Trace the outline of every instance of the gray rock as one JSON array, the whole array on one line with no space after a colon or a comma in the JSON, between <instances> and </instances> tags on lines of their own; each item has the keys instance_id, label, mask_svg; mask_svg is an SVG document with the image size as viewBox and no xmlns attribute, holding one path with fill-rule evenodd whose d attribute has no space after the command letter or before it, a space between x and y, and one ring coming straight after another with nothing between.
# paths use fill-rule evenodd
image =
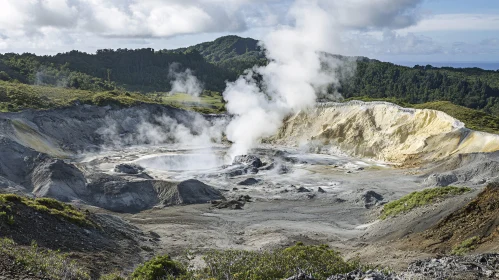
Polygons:
<instances>
[{"instance_id":1,"label":"gray rock","mask_svg":"<svg viewBox=\"0 0 499 280\"><path fill-rule=\"evenodd\" d=\"M217 203L213 203L215 208L220 209L225 209L227 208L235 210L242 210L243 205L244 207L244 202L242 202L234 200L229 200L231 201L220 201Z\"/></svg>"},{"instance_id":2,"label":"gray rock","mask_svg":"<svg viewBox=\"0 0 499 280\"><path fill-rule=\"evenodd\" d=\"M310 190L302 186L296 189L298 193L303 193L310 192ZM292 187L294 187L293 185Z\"/></svg>"},{"instance_id":3,"label":"gray rock","mask_svg":"<svg viewBox=\"0 0 499 280\"><path fill-rule=\"evenodd\" d=\"M326 192L323 188L319 187L318 190L319 193L326 193Z\"/></svg>"},{"instance_id":4,"label":"gray rock","mask_svg":"<svg viewBox=\"0 0 499 280\"><path fill-rule=\"evenodd\" d=\"M301 272L298 274L288 278L285 280L315 280L315 279L312 275Z\"/></svg>"},{"instance_id":5,"label":"gray rock","mask_svg":"<svg viewBox=\"0 0 499 280\"><path fill-rule=\"evenodd\" d=\"M130 174L135 175L143 172L144 170L144 168L138 165L129 163L123 163L115 166L114 171L118 173Z\"/></svg>"},{"instance_id":6,"label":"gray rock","mask_svg":"<svg viewBox=\"0 0 499 280\"><path fill-rule=\"evenodd\" d=\"M254 168L258 168L262 166L262 162L261 161L258 157L251 155L241 155L235 157L232 164L234 165L239 164L241 164L254 167Z\"/></svg>"},{"instance_id":7,"label":"gray rock","mask_svg":"<svg viewBox=\"0 0 499 280\"><path fill-rule=\"evenodd\" d=\"M61 160L49 159L40 163L33 171L31 175L31 183L33 187L33 193L38 197L50 197L67 202L73 200L84 200L89 195L89 191L86 187L86 179L82 172L72 164L68 164Z\"/></svg>"},{"instance_id":8,"label":"gray rock","mask_svg":"<svg viewBox=\"0 0 499 280\"><path fill-rule=\"evenodd\" d=\"M90 181L87 187L90 193L87 198L87 202L91 204L111 211L132 213L151 208L160 202L159 196L162 194L158 193L156 185L160 185L162 181L142 180L137 180L131 181L121 177L98 173L90 175L88 179Z\"/></svg>"},{"instance_id":9,"label":"gray rock","mask_svg":"<svg viewBox=\"0 0 499 280\"><path fill-rule=\"evenodd\" d=\"M194 179L190 179L177 184L173 184L168 182L164 182L163 186L159 189L160 195L160 199L164 205L194 204L208 203L213 200L219 200L224 198L220 191L200 181Z\"/></svg>"},{"instance_id":10,"label":"gray rock","mask_svg":"<svg viewBox=\"0 0 499 280\"><path fill-rule=\"evenodd\" d=\"M242 185L246 186L258 184L260 181L254 178L248 178L238 183L238 185Z\"/></svg>"},{"instance_id":11,"label":"gray rock","mask_svg":"<svg viewBox=\"0 0 499 280\"><path fill-rule=\"evenodd\" d=\"M359 200L364 206L365 208L369 209L375 206L382 204L383 198L384 200L383 196L371 190L362 194Z\"/></svg>"}]
</instances>

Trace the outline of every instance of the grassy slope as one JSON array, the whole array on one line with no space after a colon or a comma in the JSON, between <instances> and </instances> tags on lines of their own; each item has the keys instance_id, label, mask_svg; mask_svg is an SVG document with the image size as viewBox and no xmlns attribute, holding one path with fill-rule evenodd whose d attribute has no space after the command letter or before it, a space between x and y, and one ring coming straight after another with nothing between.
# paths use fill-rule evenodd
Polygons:
<instances>
[{"instance_id":1,"label":"grassy slope","mask_svg":"<svg viewBox=\"0 0 499 280\"><path fill-rule=\"evenodd\" d=\"M114 105L126 107L137 105L143 103L170 105L176 107L198 111L205 113L217 113L224 110L223 104L219 93L206 91L198 100L198 104L195 103L190 96L183 94L171 96L167 93L142 94L133 92L115 91L103 91L99 92L55 87L29 85L18 83L0 81L0 112L16 111L20 111L24 109L39 109L41 110L62 107L74 105L75 103L90 104L102 106L109 105Z\"/></svg>"},{"instance_id":2,"label":"grassy slope","mask_svg":"<svg viewBox=\"0 0 499 280\"><path fill-rule=\"evenodd\" d=\"M411 193L397 200L388 203L384 205L381 217L381 219L385 219L388 217L407 212L415 208L423 206L437 202L439 200L449 196L462 194L471 191L471 189L464 187L458 187L448 186L446 187L442 187L426 189L424 190Z\"/></svg>"}]
</instances>

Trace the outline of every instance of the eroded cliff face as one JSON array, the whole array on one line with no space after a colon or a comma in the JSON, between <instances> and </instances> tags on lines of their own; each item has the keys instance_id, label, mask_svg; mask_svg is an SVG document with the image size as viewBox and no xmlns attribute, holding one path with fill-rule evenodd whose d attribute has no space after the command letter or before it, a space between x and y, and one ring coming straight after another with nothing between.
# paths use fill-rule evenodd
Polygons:
<instances>
[{"instance_id":1,"label":"eroded cliff face","mask_svg":"<svg viewBox=\"0 0 499 280\"><path fill-rule=\"evenodd\" d=\"M499 136L481 132L472 131L464 127L463 123L442 112L433 110L406 109L390 103L380 102L372 102L368 103L357 101L345 103L330 103L322 104L313 109L302 111L288 118L276 136L268 139L271 143L288 146L294 146L309 145L334 147L347 154L360 157L366 157L399 164L422 163L442 159L451 155L461 153L488 152L499 150Z\"/></svg>"}]
</instances>

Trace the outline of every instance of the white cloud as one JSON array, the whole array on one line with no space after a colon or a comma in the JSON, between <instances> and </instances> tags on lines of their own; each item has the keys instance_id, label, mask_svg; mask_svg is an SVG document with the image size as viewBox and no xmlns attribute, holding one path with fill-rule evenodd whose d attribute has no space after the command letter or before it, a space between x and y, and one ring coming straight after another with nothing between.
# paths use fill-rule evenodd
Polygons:
<instances>
[{"instance_id":1,"label":"white cloud","mask_svg":"<svg viewBox=\"0 0 499 280\"><path fill-rule=\"evenodd\" d=\"M381 55L426 55L440 53L444 53L444 48L430 37L414 33L402 34L396 31L386 30L382 32L356 32L346 36L346 41L349 45L350 55L378 56Z\"/></svg>"},{"instance_id":2,"label":"white cloud","mask_svg":"<svg viewBox=\"0 0 499 280\"><path fill-rule=\"evenodd\" d=\"M418 23L403 30L405 32L418 32L441 31L470 31L477 30L475 31L499 30L499 15L489 14L439 14L430 16L423 19Z\"/></svg>"},{"instance_id":3,"label":"white cloud","mask_svg":"<svg viewBox=\"0 0 499 280\"><path fill-rule=\"evenodd\" d=\"M420 12L418 8L423 1L421 0L347 0L333 0L328 2L334 17L343 26L355 29L376 29L383 28L396 29L408 27L416 23L420 17Z\"/></svg>"}]
</instances>

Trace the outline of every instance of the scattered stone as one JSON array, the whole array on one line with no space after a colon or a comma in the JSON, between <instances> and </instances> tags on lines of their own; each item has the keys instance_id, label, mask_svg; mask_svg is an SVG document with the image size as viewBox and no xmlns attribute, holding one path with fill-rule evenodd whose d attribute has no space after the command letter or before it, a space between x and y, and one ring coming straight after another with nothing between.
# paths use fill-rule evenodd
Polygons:
<instances>
[{"instance_id":1,"label":"scattered stone","mask_svg":"<svg viewBox=\"0 0 499 280\"><path fill-rule=\"evenodd\" d=\"M482 255L458 256L449 256L438 258L415 261L409 265L408 270L402 274L409 276L416 276L422 279L474 279L497 278L499 277L499 254L480 254Z\"/></svg>"},{"instance_id":2,"label":"scattered stone","mask_svg":"<svg viewBox=\"0 0 499 280\"><path fill-rule=\"evenodd\" d=\"M318 190L319 193L326 193L326 192L323 188L319 187Z\"/></svg>"},{"instance_id":3,"label":"scattered stone","mask_svg":"<svg viewBox=\"0 0 499 280\"><path fill-rule=\"evenodd\" d=\"M123 163L115 166L114 171L118 173L121 173L135 175L140 173L144 171L144 168L140 166L135 164Z\"/></svg>"},{"instance_id":4,"label":"scattered stone","mask_svg":"<svg viewBox=\"0 0 499 280\"><path fill-rule=\"evenodd\" d=\"M248 174L257 174L259 171L259 169L252 166L243 166L245 167L241 167L227 171L225 174L229 177L235 177Z\"/></svg>"},{"instance_id":5,"label":"scattered stone","mask_svg":"<svg viewBox=\"0 0 499 280\"><path fill-rule=\"evenodd\" d=\"M251 197L248 195L243 195L239 196L239 197L237 201L244 202L251 202Z\"/></svg>"},{"instance_id":6,"label":"scattered stone","mask_svg":"<svg viewBox=\"0 0 499 280\"><path fill-rule=\"evenodd\" d=\"M283 189L285 190L280 191L280 193L287 193L290 191L287 189Z\"/></svg>"},{"instance_id":7,"label":"scattered stone","mask_svg":"<svg viewBox=\"0 0 499 280\"><path fill-rule=\"evenodd\" d=\"M327 280L397 280L406 279L400 277L393 273L389 273L377 270L370 270L364 271L359 269L345 274L341 274L330 276L332 277L327 278Z\"/></svg>"},{"instance_id":8,"label":"scattered stone","mask_svg":"<svg viewBox=\"0 0 499 280\"><path fill-rule=\"evenodd\" d=\"M286 279L287 280L315 280L315 279L312 275L304 273L305 272L301 272L298 274L293 276Z\"/></svg>"},{"instance_id":9,"label":"scattered stone","mask_svg":"<svg viewBox=\"0 0 499 280\"><path fill-rule=\"evenodd\" d=\"M236 191L238 190L238 188L234 188L231 190Z\"/></svg>"},{"instance_id":10,"label":"scattered stone","mask_svg":"<svg viewBox=\"0 0 499 280\"><path fill-rule=\"evenodd\" d=\"M213 205L214 203L214 207L218 209L226 209L241 210L245 203L243 202L238 201L234 200L231 200L227 201L220 201L220 202L215 204L215 203L212 202Z\"/></svg>"},{"instance_id":11,"label":"scattered stone","mask_svg":"<svg viewBox=\"0 0 499 280\"><path fill-rule=\"evenodd\" d=\"M290 168L286 165L282 164L277 164L274 162L271 163L260 168L258 169L266 171L276 169L278 174L285 174L290 172Z\"/></svg>"},{"instance_id":12,"label":"scattered stone","mask_svg":"<svg viewBox=\"0 0 499 280\"><path fill-rule=\"evenodd\" d=\"M310 192L310 190L302 186L298 188L297 187L297 192L300 193ZM294 187L293 185L292 187Z\"/></svg>"},{"instance_id":13,"label":"scattered stone","mask_svg":"<svg viewBox=\"0 0 499 280\"><path fill-rule=\"evenodd\" d=\"M238 183L238 185L242 185L246 186L258 184L260 181L254 178L248 178Z\"/></svg>"},{"instance_id":14,"label":"scattered stone","mask_svg":"<svg viewBox=\"0 0 499 280\"><path fill-rule=\"evenodd\" d=\"M312 199L316 197L316 194L307 194L307 197L310 199Z\"/></svg>"}]
</instances>

